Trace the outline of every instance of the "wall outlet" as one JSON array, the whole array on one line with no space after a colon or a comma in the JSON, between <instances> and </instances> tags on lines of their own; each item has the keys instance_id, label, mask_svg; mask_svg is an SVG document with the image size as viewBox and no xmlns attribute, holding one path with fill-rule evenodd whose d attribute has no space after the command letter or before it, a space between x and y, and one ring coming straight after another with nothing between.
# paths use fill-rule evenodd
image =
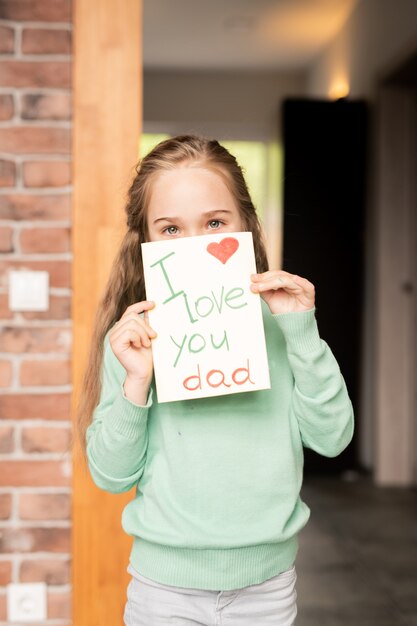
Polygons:
<instances>
[{"instance_id":1,"label":"wall outlet","mask_svg":"<svg viewBox=\"0 0 417 626\"><path fill-rule=\"evenodd\" d=\"M48 310L49 304L49 273L44 271L11 270L9 273L9 309L12 311L44 311Z\"/></svg>"},{"instance_id":2,"label":"wall outlet","mask_svg":"<svg viewBox=\"0 0 417 626\"><path fill-rule=\"evenodd\" d=\"M26 583L22 584L14 583L7 584L7 619L11 622L17 622L24 623L37 622L40 620L46 620L47 616L47 595L46 591L47 587L45 583Z\"/></svg>"}]
</instances>

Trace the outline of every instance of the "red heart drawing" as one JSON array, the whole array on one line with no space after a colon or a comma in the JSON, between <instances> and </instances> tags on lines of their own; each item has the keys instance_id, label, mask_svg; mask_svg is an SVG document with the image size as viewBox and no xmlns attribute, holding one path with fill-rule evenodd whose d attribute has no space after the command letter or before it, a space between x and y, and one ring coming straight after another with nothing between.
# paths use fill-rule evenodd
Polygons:
<instances>
[{"instance_id":1,"label":"red heart drawing","mask_svg":"<svg viewBox=\"0 0 417 626\"><path fill-rule=\"evenodd\" d=\"M235 253L239 246L238 240L232 237L228 237L223 239L222 239L220 243L215 242L211 243L207 246L207 251L219 260L224 264L228 261L231 256Z\"/></svg>"}]
</instances>

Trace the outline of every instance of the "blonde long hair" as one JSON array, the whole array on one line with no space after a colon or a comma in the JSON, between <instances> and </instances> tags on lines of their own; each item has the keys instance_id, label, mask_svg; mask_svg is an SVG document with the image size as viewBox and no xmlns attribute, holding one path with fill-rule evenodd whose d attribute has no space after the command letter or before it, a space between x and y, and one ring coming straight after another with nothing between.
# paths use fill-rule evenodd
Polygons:
<instances>
[{"instance_id":1,"label":"blonde long hair","mask_svg":"<svg viewBox=\"0 0 417 626\"><path fill-rule=\"evenodd\" d=\"M239 209L246 230L252 232L253 236L257 272L265 272L268 268L268 262L260 224L246 184L242 170L234 156L216 140L194 135L178 135L158 143L135 167L136 175L129 189L126 207L127 221L128 228L112 266L109 279L102 298L97 310L87 366L85 372L76 417L77 429L84 458L86 454L86 433L100 398L101 388L101 373L104 348L104 339L107 332L121 316L129 305L146 299L142 264L141 243L147 241L147 226L146 215L152 181L157 174L165 170L171 170L179 166L202 167L209 169L221 176L232 194Z\"/></svg>"}]
</instances>

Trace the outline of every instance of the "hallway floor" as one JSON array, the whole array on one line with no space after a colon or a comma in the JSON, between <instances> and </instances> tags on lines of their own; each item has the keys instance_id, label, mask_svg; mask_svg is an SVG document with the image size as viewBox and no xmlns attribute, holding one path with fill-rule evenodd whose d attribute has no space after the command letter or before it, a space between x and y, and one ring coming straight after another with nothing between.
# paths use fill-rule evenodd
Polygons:
<instances>
[{"instance_id":1,"label":"hallway floor","mask_svg":"<svg viewBox=\"0 0 417 626\"><path fill-rule=\"evenodd\" d=\"M299 536L300 547L296 562L297 575L298 611L297 626L417 626L417 489L377 488L371 478L363 477L350 481L343 481L338 478L318 477L305 477L301 496L311 510L310 520Z\"/></svg>"}]
</instances>

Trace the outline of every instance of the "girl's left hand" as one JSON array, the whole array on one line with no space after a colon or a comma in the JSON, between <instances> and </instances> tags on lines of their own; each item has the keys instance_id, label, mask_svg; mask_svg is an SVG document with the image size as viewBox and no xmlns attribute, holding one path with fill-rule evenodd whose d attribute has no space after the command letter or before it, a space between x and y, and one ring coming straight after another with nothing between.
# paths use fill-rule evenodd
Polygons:
<instances>
[{"instance_id":1,"label":"girl's left hand","mask_svg":"<svg viewBox=\"0 0 417 626\"><path fill-rule=\"evenodd\" d=\"M253 293L259 293L269 306L272 314L307 311L315 306L315 287L310 281L297 275L294 275L282 270L270 270L260 274L252 274L251 277L252 282L250 287Z\"/></svg>"}]
</instances>

